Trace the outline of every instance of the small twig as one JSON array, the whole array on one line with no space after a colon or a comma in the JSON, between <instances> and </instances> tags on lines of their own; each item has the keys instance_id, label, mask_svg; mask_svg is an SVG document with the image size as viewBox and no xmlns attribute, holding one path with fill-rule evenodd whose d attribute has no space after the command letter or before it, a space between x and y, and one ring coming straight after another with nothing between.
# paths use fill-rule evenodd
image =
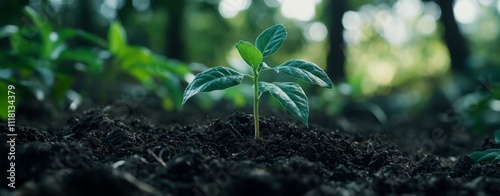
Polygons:
<instances>
[{"instance_id":1,"label":"small twig","mask_svg":"<svg viewBox=\"0 0 500 196\"><path fill-rule=\"evenodd\" d=\"M149 148L148 151L163 167L166 167L166 164L161 157L165 149L162 149L159 154L161 156L156 156L158 155L154 154Z\"/></svg>"},{"instance_id":2,"label":"small twig","mask_svg":"<svg viewBox=\"0 0 500 196\"><path fill-rule=\"evenodd\" d=\"M241 139L244 137L235 129L234 128L232 124L228 123L230 128L230 130L233 134L233 135L237 136Z\"/></svg>"},{"instance_id":3,"label":"small twig","mask_svg":"<svg viewBox=\"0 0 500 196\"><path fill-rule=\"evenodd\" d=\"M374 151L374 147L372 143L370 142L368 142L367 149L367 153L370 153Z\"/></svg>"}]
</instances>

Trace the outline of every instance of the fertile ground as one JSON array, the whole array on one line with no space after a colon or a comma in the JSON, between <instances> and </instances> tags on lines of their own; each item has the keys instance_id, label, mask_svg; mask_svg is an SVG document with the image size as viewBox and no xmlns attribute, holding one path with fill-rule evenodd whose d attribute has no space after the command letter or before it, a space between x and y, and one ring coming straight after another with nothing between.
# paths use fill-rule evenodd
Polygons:
<instances>
[{"instance_id":1,"label":"fertile ground","mask_svg":"<svg viewBox=\"0 0 500 196\"><path fill-rule=\"evenodd\" d=\"M128 112L118 116L113 108L108 107L75 112L53 119L45 114L23 112L36 116L23 121L21 113L17 125L16 160L16 189L8 188L6 178L2 177L0 195L49 195L53 196L80 195L299 195L430 195L500 195L500 163L475 163L467 156L470 152L499 146L485 135L476 135L438 121L438 116L428 115L397 123L385 128L369 117L359 114L329 119L320 114L311 114L311 126L308 128L283 115L263 114L260 120L261 140L255 141L253 137L253 115L244 113L211 116L193 112L170 113L164 112ZM8 154L9 146L3 140L0 150L2 156ZM0 130L4 135L7 131L7 125L2 122Z\"/></svg>"}]
</instances>

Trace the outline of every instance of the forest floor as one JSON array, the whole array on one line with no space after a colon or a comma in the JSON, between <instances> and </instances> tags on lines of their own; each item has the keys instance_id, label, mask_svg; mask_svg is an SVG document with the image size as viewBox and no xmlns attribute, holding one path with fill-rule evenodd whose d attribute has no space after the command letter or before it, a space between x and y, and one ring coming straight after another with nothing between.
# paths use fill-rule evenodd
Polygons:
<instances>
[{"instance_id":1,"label":"forest floor","mask_svg":"<svg viewBox=\"0 0 500 196\"><path fill-rule=\"evenodd\" d=\"M320 114L312 113L310 128L282 118L264 114L260 119L261 140L254 141L253 115L244 113L234 113L229 115L209 116L196 112L169 113L165 112L129 112L125 115L117 115L108 108L100 108L71 113L52 121L43 114L37 114L40 118L18 122L16 126L16 189L8 188L6 178L2 176L0 195L47 195L56 196L73 195L265 195L431 195L500 195L500 163L475 163L466 155L473 151L499 146L486 136L472 136L467 132L455 130L440 122L432 115L404 123L385 131L375 122L361 115L357 115L328 119ZM3 141L0 149L1 155L7 155L10 147ZM6 123L1 123L0 130L3 134L8 132Z\"/></svg>"}]
</instances>

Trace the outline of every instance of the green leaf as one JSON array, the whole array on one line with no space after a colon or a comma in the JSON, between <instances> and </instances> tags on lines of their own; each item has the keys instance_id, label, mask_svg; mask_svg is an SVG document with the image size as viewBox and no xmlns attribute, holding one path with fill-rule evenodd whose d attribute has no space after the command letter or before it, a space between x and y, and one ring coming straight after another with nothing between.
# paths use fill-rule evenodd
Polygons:
<instances>
[{"instance_id":1,"label":"green leaf","mask_svg":"<svg viewBox=\"0 0 500 196\"><path fill-rule=\"evenodd\" d=\"M43 59L49 59L50 55L51 54L54 47L53 46L53 42L55 42L55 40L51 40L51 36L52 28L48 21L44 18L43 18L34 10L30 7L29 6L25 6L23 10L24 14L26 14L34 24L39 32L42 40L42 46L40 49L40 57Z\"/></svg>"},{"instance_id":2,"label":"green leaf","mask_svg":"<svg viewBox=\"0 0 500 196\"><path fill-rule=\"evenodd\" d=\"M168 59L162 56L156 55L155 55L153 60L153 64L147 68L152 70L155 72L163 72L167 71L172 73L178 76L182 76L191 72L188 65L180 61L171 59Z\"/></svg>"},{"instance_id":3,"label":"green leaf","mask_svg":"<svg viewBox=\"0 0 500 196\"><path fill-rule=\"evenodd\" d=\"M500 160L500 149L489 149L487 150L474 152L469 155L473 160L476 163L490 161Z\"/></svg>"},{"instance_id":4,"label":"green leaf","mask_svg":"<svg viewBox=\"0 0 500 196\"><path fill-rule=\"evenodd\" d=\"M124 29L120 22L114 21L111 25L108 31L108 50L115 55L119 53L120 50L126 46L126 34Z\"/></svg>"},{"instance_id":5,"label":"green leaf","mask_svg":"<svg viewBox=\"0 0 500 196\"><path fill-rule=\"evenodd\" d=\"M153 64L154 56L149 49L142 47L127 46L123 46L120 50L120 52L116 54L116 59L123 70L128 70L137 68L142 69L146 66L151 65Z\"/></svg>"},{"instance_id":6,"label":"green leaf","mask_svg":"<svg viewBox=\"0 0 500 196\"><path fill-rule=\"evenodd\" d=\"M319 85L319 86L328 88L332 88L333 84L327 75L320 67L313 63L301 60L292 60L284 63L274 68L278 72L282 72L286 74L291 76L296 77L310 83Z\"/></svg>"},{"instance_id":7,"label":"green leaf","mask_svg":"<svg viewBox=\"0 0 500 196\"><path fill-rule=\"evenodd\" d=\"M500 149L496 148L492 148L494 149L488 149L481 152L487 153L496 152L500 152Z\"/></svg>"},{"instance_id":8,"label":"green leaf","mask_svg":"<svg viewBox=\"0 0 500 196\"><path fill-rule=\"evenodd\" d=\"M73 84L75 79L69 76L68 76L61 74L57 74L56 76L57 82L55 83L51 93L54 98L54 102L60 105L61 107L64 103L65 97L67 92L71 89L71 87Z\"/></svg>"},{"instance_id":9,"label":"green leaf","mask_svg":"<svg viewBox=\"0 0 500 196\"><path fill-rule=\"evenodd\" d=\"M269 91L273 97L277 99L285 108L295 116L301 120L308 127L308 121L309 109L307 97L302 89L298 84L291 82L276 82L274 83L260 82L258 87L260 94L264 92Z\"/></svg>"},{"instance_id":10,"label":"green leaf","mask_svg":"<svg viewBox=\"0 0 500 196\"><path fill-rule=\"evenodd\" d=\"M478 159L477 162L490 162L495 160L497 156L499 156L500 155L500 151L496 151L498 152L492 152L485 155Z\"/></svg>"},{"instance_id":11,"label":"green leaf","mask_svg":"<svg viewBox=\"0 0 500 196\"><path fill-rule=\"evenodd\" d=\"M239 53L246 63L250 65L250 66L254 68L256 67L262 62L263 58L262 53L254 46L250 43L245 41L241 41L241 40L236 44L236 48L237 48Z\"/></svg>"},{"instance_id":12,"label":"green leaf","mask_svg":"<svg viewBox=\"0 0 500 196\"><path fill-rule=\"evenodd\" d=\"M234 86L239 84L242 82L244 75L241 73L233 69L219 66L217 67L211 68L207 70L196 75L194 79L187 87L184 92L183 98L182 105L191 97L200 92L207 92L215 90L220 90Z\"/></svg>"},{"instance_id":13,"label":"green leaf","mask_svg":"<svg viewBox=\"0 0 500 196\"><path fill-rule=\"evenodd\" d=\"M479 151L478 152L474 152L469 155L473 160L476 164L477 163L479 159L487 154L489 154L484 152Z\"/></svg>"},{"instance_id":14,"label":"green leaf","mask_svg":"<svg viewBox=\"0 0 500 196\"><path fill-rule=\"evenodd\" d=\"M175 108L179 109L182 107L181 102L183 94L181 93L183 93L181 88L179 79L174 75L170 73L167 72L163 74L162 73L161 77L164 83L163 83L168 91L170 96L170 100L172 101ZM167 101L165 98L163 101ZM170 110L172 109L171 107Z\"/></svg>"},{"instance_id":15,"label":"green leaf","mask_svg":"<svg viewBox=\"0 0 500 196\"><path fill-rule=\"evenodd\" d=\"M54 71L50 69L46 66L38 66L33 69L39 74L42 81L44 85L45 86L50 88L54 84L55 76L55 75Z\"/></svg>"},{"instance_id":16,"label":"green leaf","mask_svg":"<svg viewBox=\"0 0 500 196\"><path fill-rule=\"evenodd\" d=\"M38 29L40 31L47 34L51 31L51 27L48 23L48 21L43 18L34 10L30 7L29 6L25 6L23 11L30 19Z\"/></svg>"},{"instance_id":17,"label":"green leaf","mask_svg":"<svg viewBox=\"0 0 500 196\"><path fill-rule=\"evenodd\" d=\"M284 41L287 35L287 33L285 27L281 24L277 24L263 31L257 38L255 43L257 48L262 52L264 58L269 56L276 52L280 47Z\"/></svg>"},{"instance_id":18,"label":"green leaf","mask_svg":"<svg viewBox=\"0 0 500 196\"><path fill-rule=\"evenodd\" d=\"M57 33L59 37L59 38L55 44L55 48L69 39L71 39L79 37L84 39L85 40L104 48L106 47L106 41L100 38L100 37L90 33L88 33L82 30L69 28L60 29Z\"/></svg>"},{"instance_id":19,"label":"green leaf","mask_svg":"<svg viewBox=\"0 0 500 196\"><path fill-rule=\"evenodd\" d=\"M97 74L102 72L103 68L103 59L99 57L98 53L89 48L75 48L77 49L69 50L64 50L59 56L57 60L60 64L61 63L65 61L69 61L80 62L86 65L86 71L91 74Z\"/></svg>"},{"instance_id":20,"label":"green leaf","mask_svg":"<svg viewBox=\"0 0 500 196\"><path fill-rule=\"evenodd\" d=\"M10 37L10 43L12 47L12 50L15 55L26 55L31 57L29 58L34 58L32 54L38 54L40 53L40 49L41 47L39 42L37 41L30 41L24 37L22 31L18 31Z\"/></svg>"}]
</instances>

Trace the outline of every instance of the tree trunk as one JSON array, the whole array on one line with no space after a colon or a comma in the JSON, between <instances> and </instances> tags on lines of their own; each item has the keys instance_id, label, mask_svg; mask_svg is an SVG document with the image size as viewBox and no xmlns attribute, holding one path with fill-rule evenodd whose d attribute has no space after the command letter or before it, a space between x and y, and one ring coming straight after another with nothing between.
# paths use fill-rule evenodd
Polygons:
<instances>
[{"instance_id":1,"label":"tree trunk","mask_svg":"<svg viewBox=\"0 0 500 196\"><path fill-rule=\"evenodd\" d=\"M453 9L453 0L436 0L436 2L440 7L442 11L441 22L443 23L444 29L443 39L444 39L448 48L451 61L451 70L454 72L463 72L464 68L465 62L469 55L468 47L465 39L459 30L459 28L454 16Z\"/></svg>"},{"instance_id":2,"label":"tree trunk","mask_svg":"<svg viewBox=\"0 0 500 196\"><path fill-rule=\"evenodd\" d=\"M330 49L327 58L327 69L326 71L329 77L335 82L339 82L345 80L345 61L346 59L344 50L345 46L343 38L343 31L342 18L345 11L347 11L346 4L346 0L331 0L325 7L326 11L324 12L328 13L327 26L329 34L329 41Z\"/></svg>"},{"instance_id":3,"label":"tree trunk","mask_svg":"<svg viewBox=\"0 0 500 196\"><path fill-rule=\"evenodd\" d=\"M167 27L167 31L166 52L166 56L169 58L185 61L185 53L182 33L183 25L183 21L185 9L185 1L166 1L165 3L166 9L168 13L169 18Z\"/></svg>"}]
</instances>

